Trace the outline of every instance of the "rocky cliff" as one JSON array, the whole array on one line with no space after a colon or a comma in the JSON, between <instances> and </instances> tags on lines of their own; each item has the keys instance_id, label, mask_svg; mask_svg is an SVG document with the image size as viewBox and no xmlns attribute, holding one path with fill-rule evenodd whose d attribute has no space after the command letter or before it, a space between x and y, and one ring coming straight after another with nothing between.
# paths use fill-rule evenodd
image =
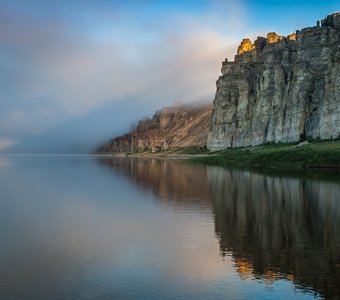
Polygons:
<instances>
[{"instance_id":1,"label":"rocky cliff","mask_svg":"<svg viewBox=\"0 0 340 300\"><path fill-rule=\"evenodd\" d=\"M224 61L222 65L222 74L217 81L217 89L214 101L214 106L207 146L212 151L235 147L251 146L271 142L296 142L304 138L325 139L332 139L340 137L340 12L328 16L313 27L305 28L286 37L280 36L275 33L269 33L266 38L258 37L253 44L249 39L243 39L233 62Z\"/></svg>"},{"instance_id":2,"label":"rocky cliff","mask_svg":"<svg viewBox=\"0 0 340 300\"><path fill-rule=\"evenodd\" d=\"M150 151L155 152L161 150L165 150L177 148L192 147L201 147L206 146L212 109L212 104L206 104L193 106L194 105L166 107L155 113L152 118L146 118L140 121L134 130L131 132L113 139L108 143L104 145L97 150L99 152L113 153L122 152L135 152Z\"/></svg>"}]
</instances>

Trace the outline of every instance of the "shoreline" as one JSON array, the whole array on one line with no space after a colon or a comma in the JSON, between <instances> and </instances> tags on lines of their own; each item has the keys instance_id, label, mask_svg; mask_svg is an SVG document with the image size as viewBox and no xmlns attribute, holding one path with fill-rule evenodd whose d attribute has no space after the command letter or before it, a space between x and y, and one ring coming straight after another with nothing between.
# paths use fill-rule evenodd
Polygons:
<instances>
[{"instance_id":1,"label":"shoreline","mask_svg":"<svg viewBox=\"0 0 340 300\"><path fill-rule=\"evenodd\" d=\"M334 141L322 141L304 142L297 144L283 144L285 143L260 145L255 147L232 149L225 150L214 157L200 158L193 158L192 162L199 163L210 165L228 166L255 169L264 169L268 170L272 169L291 170L306 170L310 171L315 170L331 170L340 171L340 140Z\"/></svg>"},{"instance_id":2,"label":"shoreline","mask_svg":"<svg viewBox=\"0 0 340 300\"><path fill-rule=\"evenodd\" d=\"M268 144L251 147L229 149L217 152L210 152L205 148L198 149L196 148L187 148L167 150L166 151L152 152L147 151L138 153L137 152L107 153L98 153L96 154L117 157L134 157L147 158L168 159L187 160L193 163L235 167L249 169L270 169L303 170L340 170L340 140L334 141L323 141L303 142L299 144L286 144L282 143L276 144Z\"/></svg>"},{"instance_id":3,"label":"shoreline","mask_svg":"<svg viewBox=\"0 0 340 300\"><path fill-rule=\"evenodd\" d=\"M125 157L152 158L169 159L173 159L188 160L196 158L202 158L214 156L218 155L219 154L209 153L203 153L199 154L195 153L186 153L176 152L182 150L168 150L170 151L148 152L139 152L141 153L136 152L128 153L130 152L110 153L96 153L96 155L101 155L117 157Z\"/></svg>"}]
</instances>

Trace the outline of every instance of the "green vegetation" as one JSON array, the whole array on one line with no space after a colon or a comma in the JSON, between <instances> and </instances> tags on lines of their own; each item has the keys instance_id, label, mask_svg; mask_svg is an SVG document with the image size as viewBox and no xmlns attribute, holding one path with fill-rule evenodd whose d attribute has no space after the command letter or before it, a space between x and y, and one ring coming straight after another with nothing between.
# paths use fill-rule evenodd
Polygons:
<instances>
[{"instance_id":1,"label":"green vegetation","mask_svg":"<svg viewBox=\"0 0 340 300\"><path fill-rule=\"evenodd\" d=\"M206 164L221 165L227 165L239 167L245 167L267 169L275 168L286 169L330 168L336 168L340 169L340 141L328 141L326 142L313 142L305 145L287 144L270 144L249 148L242 148L225 150L206 157L193 158L192 161Z\"/></svg>"},{"instance_id":2,"label":"green vegetation","mask_svg":"<svg viewBox=\"0 0 340 300\"><path fill-rule=\"evenodd\" d=\"M206 146L204 147L190 147L180 148L174 151L173 152L173 153L180 154L210 154L210 153Z\"/></svg>"}]
</instances>

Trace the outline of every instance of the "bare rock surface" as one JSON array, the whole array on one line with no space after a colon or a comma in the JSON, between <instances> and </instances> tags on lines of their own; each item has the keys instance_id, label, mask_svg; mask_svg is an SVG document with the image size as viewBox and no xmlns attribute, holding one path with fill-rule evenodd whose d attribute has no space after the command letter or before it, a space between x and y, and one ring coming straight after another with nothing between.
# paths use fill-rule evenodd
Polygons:
<instances>
[{"instance_id":1,"label":"bare rock surface","mask_svg":"<svg viewBox=\"0 0 340 300\"><path fill-rule=\"evenodd\" d=\"M212 104L206 104L202 105L186 105L166 107L155 113L152 118L146 118L140 121L133 131L122 136L116 137L96 151L98 152L112 153L127 152L140 152L147 151L156 152L162 150L167 150L188 147L201 147L206 146L212 109Z\"/></svg>"},{"instance_id":2,"label":"bare rock surface","mask_svg":"<svg viewBox=\"0 0 340 300\"><path fill-rule=\"evenodd\" d=\"M234 62L225 61L222 65L222 74L217 81L217 89L214 101L214 107L207 144L208 148L213 151L234 147L252 146L270 142L296 142L306 138L325 139L334 139L340 137L340 12L328 16L314 27L305 28L285 37L272 32L268 34L266 38L260 37L252 43L249 39L244 39L238 49Z\"/></svg>"}]
</instances>

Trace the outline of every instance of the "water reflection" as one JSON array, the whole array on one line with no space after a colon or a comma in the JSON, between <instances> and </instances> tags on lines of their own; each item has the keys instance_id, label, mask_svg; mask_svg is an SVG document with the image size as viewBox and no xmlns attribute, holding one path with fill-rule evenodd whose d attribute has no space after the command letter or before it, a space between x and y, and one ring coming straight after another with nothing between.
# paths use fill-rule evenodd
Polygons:
<instances>
[{"instance_id":1,"label":"water reflection","mask_svg":"<svg viewBox=\"0 0 340 300\"><path fill-rule=\"evenodd\" d=\"M124 174L137 185L144 189L151 189L154 194L160 199L168 202L182 202L182 204L190 204L190 202L197 202L202 205L211 205L210 187L207 183L207 172L205 166L191 165L184 163L158 159L126 158L117 157L113 159L100 159L99 162L112 168L113 170Z\"/></svg>"},{"instance_id":2,"label":"water reflection","mask_svg":"<svg viewBox=\"0 0 340 300\"><path fill-rule=\"evenodd\" d=\"M328 299L337 298L340 294L340 185L336 182L266 175L247 171L231 170L215 167L194 166L183 163L177 163L172 161L116 158L99 161L111 167L117 172L123 173L134 182L145 189L152 189L164 202L170 204L173 200L186 202L197 201L205 205L211 203L215 220L215 230L218 237L222 256L232 256L237 271L241 278L261 280L270 284L281 279L289 280L299 288L312 291Z\"/></svg>"},{"instance_id":3,"label":"water reflection","mask_svg":"<svg viewBox=\"0 0 340 300\"><path fill-rule=\"evenodd\" d=\"M194 194L185 187L193 184L186 182L181 188L179 184L173 192L163 189L160 181L154 188L149 183L137 184L139 179L131 178L131 164L115 165L110 164L108 168L104 168L92 157L24 156L6 157L7 162L0 167L0 298L5 300L18 299L34 300L43 299L191 299L217 299L223 295L228 287L219 285L218 278L225 278L226 269L219 258L219 248L213 233L214 228L209 197L201 190L202 194L197 196L203 204L197 206L194 199L188 199L189 205L183 200L178 199L178 195L184 198ZM178 169L166 168L165 174L176 173ZM181 179L185 181L190 177L183 170ZM152 195L151 191L158 195L166 195L161 198ZM156 167L155 181L159 174ZM190 207L199 207L195 211ZM121 174L129 174L128 178ZM143 171L140 176L145 177Z\"/></svg>"},{"instance_id":4,"label":"water reflection","mask_svg":"<svg viewBox=\"0 0 340 300\"><path fill-rule=\"evenodd\" d=\"M223 255L230 253L235 259L236 265L241 275L245 277L250 275L256 278L263 278L267 280L273 280L282 277L292 280L301 287L310 288L327 298L335 297L340 294L340 201L340 186L335 183L289 178L274 177L253 173L210 168L207 173L212 192L216 231L219 237L221 250Z\"/></svg>"}]
</instances>

